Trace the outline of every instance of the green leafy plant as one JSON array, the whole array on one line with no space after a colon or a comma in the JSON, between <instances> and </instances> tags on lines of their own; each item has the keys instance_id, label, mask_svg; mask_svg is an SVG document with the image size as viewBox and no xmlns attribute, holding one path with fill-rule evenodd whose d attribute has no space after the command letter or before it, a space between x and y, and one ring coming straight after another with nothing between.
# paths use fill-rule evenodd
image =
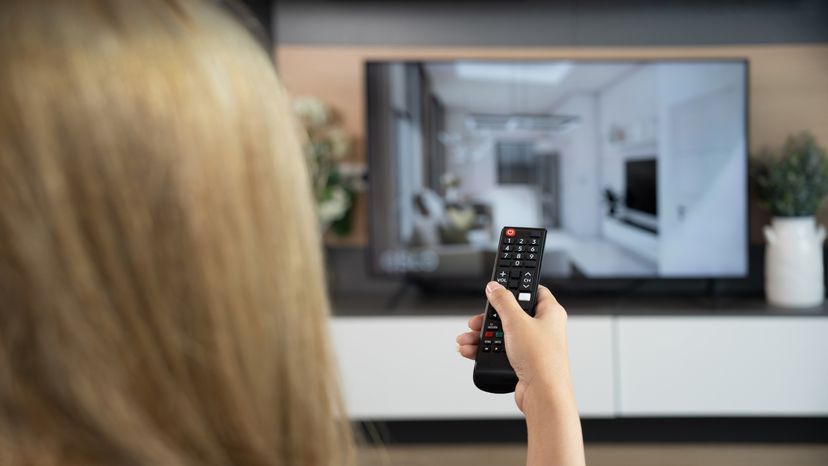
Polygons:
<instances>
[{"instance_id":1,"label":"green leafy plant","mask_svg":"<svg viewBox=\"0 0 828 466\"><path fill-rule=\"evenodd\" d=\"M787 217L810 216L815 215L823 199L828 193L828 157L825 150L818 145L813 135L806 131L788 137L783 146L776 150L767 150L760 154L755 175L760 198L764 201L774 216Z\"/></svg>"}]
</instances>

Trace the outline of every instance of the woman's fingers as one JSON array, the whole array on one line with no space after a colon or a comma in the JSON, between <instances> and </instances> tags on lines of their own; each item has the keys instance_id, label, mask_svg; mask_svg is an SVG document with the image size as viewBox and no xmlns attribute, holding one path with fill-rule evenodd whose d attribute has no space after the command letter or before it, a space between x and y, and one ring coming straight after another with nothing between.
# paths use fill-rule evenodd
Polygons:
<instances>
[{"instance_id":1,"label":"woman's fingers","mask_svg":"<svg viewBox=\"0 0 828 466\"><path fill-rule=\"evenodd\" d=\"M520 306L513 293L495 281L491 281L486 286L486 295L489 302L495 309L498 313L503 325L507 332L509 328L515 325L519 325L522 320L531 319Z\"/></svg>"},{"instance_id":2,"label":"woman's fingers","mask_svg":"<svg viewBox=\"0 0 828 466\"><path fill-rule=\"evenodd\" d=\"M551 315L556 315L566 318L566 312L548 288L542 285L539 285L538 290L538 298L535 310L535 317L539 319L543 319Z\"/></svg>"},{"instance_id":3,"label":"woman's fingers","mask_svg":"<svg viewBox=\"0 0 828 466\"><path fill-rule=\"evenodd\" d=\"M463 345L458 347L458 352L464 357L475 361L477 349L477 345Z\"/></svg>"},{"instance_id":4,"label":"woman's fingers","mask_svg":"<svg viewBox=\"0 0 828 466\"><path fill-rule=\"evenodd\" d=\"M484 314L479 314L472 317L468 322L469 328L473 331L478 332L482 329Z\"/></svg>"},{"instance_id":5,"label":"woman's fingers","mask_svg":"<svg viewBox=\"0 0 828 466\"><path fill-rule=\"evenodd\" d=\"M558 301L557 300L548 288L543 285L538 285L537 303L538 305L543 304L552 304L557 305Z\"/></svg>"},{"instance_id":6,"label":"woman's fingers","mask_svg":"<svg viewBox=\"0 0 828 466\"><path fill-rule=\"evenodd\" d=\"M477 346L479 342L479 333L482 328L484 318L484 314L478 314L469 319L468 324L471 331L460 334L456 339L458 352L464 357L474 360L476 358Z\"/></svg>"},{"instance_id":7,"label":"woman's fingers","mask_svg":"<svg viewBox=\"0 0 828 466\"><path fill-rule=\"evenodd\" d=\"M479 332L468 332L458 335L456 340L457 344L462 346L465 345L477 345L480 337Z\"/></svg>"}]
</instances>

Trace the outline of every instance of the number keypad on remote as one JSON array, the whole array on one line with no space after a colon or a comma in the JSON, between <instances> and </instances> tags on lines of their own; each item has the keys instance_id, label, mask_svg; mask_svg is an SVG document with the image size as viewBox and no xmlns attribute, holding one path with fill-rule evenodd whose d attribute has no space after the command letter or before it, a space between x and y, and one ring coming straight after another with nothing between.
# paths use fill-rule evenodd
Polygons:
<instances>
[{"instance_id":1,"label":"number keypad on remote","mask_svg":"<svg viewBox=\"0 0 828 466\"><path fill-rule=\"evenodd\" d=\"M530 315L534 315L539 274L539 269L546 233L544 229L507 227L503 229L497 252L497 258L493 273L492 280L509 289L514 295L520 306ZM504 336L497 312L488 304L481 336L480 353L499 353L504 352Z\"/></svg>"}]
</instances>

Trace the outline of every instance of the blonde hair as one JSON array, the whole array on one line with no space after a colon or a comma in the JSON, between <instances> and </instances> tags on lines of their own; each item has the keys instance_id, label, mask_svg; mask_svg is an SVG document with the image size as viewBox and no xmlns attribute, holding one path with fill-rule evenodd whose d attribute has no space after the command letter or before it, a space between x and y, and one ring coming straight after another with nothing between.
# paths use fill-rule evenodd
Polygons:
<instances>
[{"instance_id":1,"label":"blonde hair","mask_svg":"<svg viewBox=\"0 0 828 466\"><path fill-rule=\"evenodd\" d=\"M12 0L0 7L0 312L0 454L3 464L326 465L351 461L351 437L332 368L319 240L307 175L287 102L268 57L248 33L214 3L194 0L80 0L74 1Z\"/></svg>"}]
</instances>

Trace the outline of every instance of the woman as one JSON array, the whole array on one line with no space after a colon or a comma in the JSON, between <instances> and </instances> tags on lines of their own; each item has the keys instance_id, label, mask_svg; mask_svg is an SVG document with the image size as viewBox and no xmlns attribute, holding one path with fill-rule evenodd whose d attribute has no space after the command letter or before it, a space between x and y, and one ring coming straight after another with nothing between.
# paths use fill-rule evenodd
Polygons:
<instances>
[{"instance_id":1,"label":"woman","mask_svg":"<svg viewBox=\"0 0 828 466\"><path fill-rule=\"evenodd\" d=\"M0 6L0 360L0 462L5 465L324 465L352 463L352 441L332 367L318 231L297 136L286 101L267 55L220 3L192 0L78 0L71 2L11 0ZM541 434L563 435L544 419L560 417L570 399L549 393L535 370L555 370L534 346L511 348L522 379L520 407L543 415ZM507 332L525 333L527 344L545 321L516 316L503 319ZM568 393L566 380L546 381ZM565 365L565 351L554 358Z\"/></svg>"}]
</instances>

